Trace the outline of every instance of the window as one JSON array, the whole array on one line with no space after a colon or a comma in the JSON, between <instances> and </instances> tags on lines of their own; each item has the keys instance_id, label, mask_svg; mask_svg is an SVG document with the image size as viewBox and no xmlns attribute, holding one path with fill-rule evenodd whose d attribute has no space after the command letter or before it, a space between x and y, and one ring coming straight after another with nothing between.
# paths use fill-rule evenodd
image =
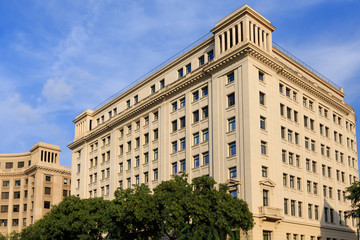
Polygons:
<instances>
[{"instance_id":1,"label":"window","mask_svg":"<svg viewBox=\"0 0 360 240\"><path fill-rule=\"evenodd\" d=\"M147 183L148 183L149 179L149 177L148 172L144 172L144 182Z\"/></svg>"},{"instance_id":2,"label":"window","mask_svg":"<svg viewBox=\"0 0 360 240\"><path fill-rule=\"evenodd\" d=\"M24 166L24 162L22 161L20 162L18 162L18 168L23 168Z\"/></svg>"},{"instance_id":3,"label":"window","mask_svg":"<svg viewBox=\"0 0 360 240\"><path fill-rule=\"evenodd\" d=\"M127 108L130 108L131 104L130 106L130 100L127 100L126 103Z\"/></svg>"},{"instance_id":4,"label":"window","mask_svg":"<svg viewBox=\"0 0 360 240\"><path fill-rule=\"evenodd\" d=\"M200 166L200 162L199 155L196 155L193 157L194 161L194 168L198 168Z\"/></svg>"},{"instance_id":5,"label":"window","mask_svg":"<svg viewBox=\"0 0 360 240\"><path fill-rule=\"evenodd\" d=\"M279 86L279 92L282 93L283 93L283 86L284 88L283 84L280 83Z\"/></svg>"},{"instance_id":6,"label":"window","mask_svg":"<svg viewBox=\"0 0 360 240\"><path fill-rule=\"evenodd\" d=\"M295 186L294 185L294 181L295 177L294 176L290 176L290 188L294 188Z\"/></svg>"},{"instance_id":7,"label":"window","mask_svg":"<svg viewBox=\"0 0 360 240\"><path fill-rule=\"evenodd\" d=\"M158 129L154 129L156 130L153 130L154 138L154 140L157 140L158 138Z\"/></svg>"},{"instance_id":8,"label":"window","mask_svg":"<svg viewBox=\"0 0 360 240\"><path fill-rule=\"evenodd\" d=\"M268 171L268 167L264 166L262 166L262 177L267 177L268 176L268 172L266 171Z\"/></svg>"},{"instance_id":9,"label":"window","mask_svg":"<svg viewBox=\"0 0 360 240\"><path fill-rule=\"evenodd\" d=\"M151 88L151 92L153 95L156 91L155 85L152 85Z\"/></svg>"},{"instance_id":10,"label":"window","mask_svg":"<svg viewBox=\"0 0 360 240\"><path fill-rule=\"evenodd\" d=\"M264 130L266 129L266 118L262 116L260 116L260 128Z\"/></svg>"},{"instance_id":11,"label":"window","mask_svg":"<svg viewBox=\"0 0 360 240\"><path fill-rule=\"evenodd\" d=\"M199 93L200 92L196 91L194 92L193 93L193 101L197 101L199 98Z\"/></svg>"},{"instance_id":12,"label":"window","mask_svg":"<svg viewBox=\"0 0 360 240\"><path fill-rule=\"evenodd\" d=\"M44 208L46 209L50 209L50 201L44 201Z\"/></svg>"},{"instance_id":13,"label":"window","mask_svg":"<svg viewBox=\"0 0 360 240\"><path fill-rule=\"evenodd\" d=\"M3 187L9 187L10 186L10 182L8 181L3 181Z\"/></svg>"},{"instance_id":14,"label":"window","mask_svg":"<svg viewBox=\"0 0 360 240\"><path fill-rule=\"evenodd\" d=\"M177 174L178 172L178 167L177 162L173 163L172 164L172 174Z\"/></svg>"},{"instance_id":15,"label":"window","mask_svg":"<svg viewBox=\"0 0 360 240\"><path fill-rule=\"evenodd\" d=\"M234 105L235 105L235 95L236 94L232 93L227 96L228 100L228 107L230 107Z\"/></svg>"},{"instance_id":16,"label":"window","mask_svg":"<svg viewBox=\"0 0 360 240\"><path fill-rule=\"evenodd\" d=\"M199 110L195 110L197 111L193 112L193 119L194 121L193 122L195 123L199 121Z\"/></svg>"},{"instance_id":17,"label":"window","mask_svg":"<svg viewBox=\"0 0 360 240\"><path fill-rule=\"evenodd\" d=\"M45 193L46 195L50 195L51 193L51 188L49 187L45 187ZM91 176L92 176L92 175L91 174Z\"/></svg>"},{"instance_id":18,"label":"window","mask_svg":"<svg viewBox=\"0 0 360 240\"><path fill-rule=\"evenodd\" d=\"M236 167L233 167L229 169L230 178L236 178L237 176L237 171Z\"/></svg>"},{"instance_id":19,"label":"window","mask_svg":"<svg viewBox=\"0 0 360 240\"><path fill-rule=\"evenodd\" d=\"M157 168L153 170L154 174L154 180L158 180L158 169Z\"/></svg>"},{"instance_id":20,"label":"window","mask_svg":"<svg viewBox=\"0 0 360 240\"><path fill-rule=\"evenodd\" d=\"M263 230L263 240L271 240L272 231L271 233L271 231L267 231Z\"/></svg>"},{"instance_id":21,"label":"window","mask_svg":"<svg viewBox=\"0 0 360 240\"><path fill-rule=\"evenodd\" d=\"M205 165L209 164L209 152L205 152L204 154L203 152L203 164Z\"/></svg>"},{"instance_id":22,"label":"window","mask_svg":"<svg viewBox=\"0 0 360 240\"><path fill-rule=\"evenodd\" d=\"M295 200L291 200L291 216L295 216Z\"/></svg>"},{"instance_id":23,"label":"window","mask_svg":"<svg viewBox=\"0 0 360 240\"><path fill-rule=\"evenodd\" d=\"M284 110L285 106L282 104L280 104L280 112L281 116L284 116Z\"/></svg>"},{"instance_id":24,"label":"window","mask_svg":"<svg viewBox=\"0 0 360 240\"><path fill-rule=\"evenodd\" d=\"M178 131L177 130L177 120L173 120L175 121L172 121L172 132Z\"/></svg>"},{"instance_id":25,"label":"window","mask_svg":"<svg viewBox=\"0 0 360 240\"><path fill-rule=\"evenodd\" d=\"M20 186L21 184L21 180L15 180L15 186Z\"/></svg>"},{"instance_id":26,"label":"window","mask_svg":"<svg viewBox=\"0 0 360 240\"><path fill-rule=\"evenodd\" d=\"M302 217L302 202L298 202L298 216L301 217Z\"/></svg>"},{"instance_id":27,"label":"window","mask_svg":"<svg viewBox=\"0 0 360 240\"><path fill-rule=\"evenodd\" d=\"M202 109L202 115L203 119L209 118L208 117L208 106L207 106L203 108Z\"/></svg>"},{"instance_id":28,"label":"window","mask_svg":"<svg viewBox=\"0 0 360 240\"><path fill-rule=\"evenodd\" d=\"M261 81L265 80L264 79L264 73L260 71L259 71L258 75L258 79Z\"/></svg>"},{"instance_id":29,"label":"window","mask_svg":"<svg viewBox=\"0 0 360 240\"><path fill-rule=\"evenodd\" d=\"M212 49L211 51L210 51L207 53L208 57L208 61L210 61L214 58L214 54Z\"/></svg>"},{"instance_id":30,"label":"window","mask_svg":"<svg viewBox=\"0 0 360 240\"><path fill-rule=\"evenodd\" d=\"M180 99L180 106L181 108L186 106L186 103L185 98L181 98L183 99Z\"/></svg>"},{"instance_id":31,"label":"window","mask_svg":"<svg viewBox=\"0 0 360 240\"><path fill-rule=\"evenodd\" d=\"M209 140L209 133L208 129L205 129L201 132L203 132L203 140L204 142Z\"/></svg>"},{"instance_id":32,"label":"window","mask_svg":"<svg viewBox=\"0 0 360 240\"><path fill-rule=\"evenodd\" d=\"M267 143L265 141L261 141L261 153L262 155L266 155L267 153Z\"/></svg>"},{"instance_id":33,"label":"window","mask_svg":"<svg viewBox=\"0 0 360 240\"><path fill-rule=\"evenodd\" d=\"M183 150L186 148L186 140L187 139L183 138L181 139L180 140L180 149Z\"/></svg>"},{"instance_id":34,"label":"window","mask_svg":"<svg viewBox=\"0 0 360 240\"><path fill-rule=\"evenodd\" d=\"M146 125L150 124L149 123L149 117L144 117L145 126Z\"/></svg>"},{"instance_id":35,"label":"window","mask_svg":"<svg viewBox=\"0 0 360 240\"><path fill-rule=\"evenodd\" d=\"M229 83L233 82L235 78L234 77L234 73L232 72L231 74L227 75L227 79L228 83Z\"/></svg>"},{"instance_id":36,"label":"window","mask_svg":"<svg viewBox=\"0 0 360 240\"><path fill-rule=\"evenodd\" d=\"M268 195L269 191L267 190L263 190L263 206L269 206Z\"/></svg>"},{"instance_id":37,"label":"window","mask_svg":"<svg viewBox=\"0 0 360 240\"><path fill-rule=\"evenodd\" d=\"M231 117L233 118L228 119L228 125L229 131L231 131L235 130L236 127L235 122L235 117Z\"/></svg>"},{"instance_id":38,"label":"window","mask_svg":"<svg viewBox=\"0 0 360 240\"><path fill-rule=\"evenodd\" d=\"M191 71L191 63L187 65L186 66L186 73L190 73Z\"/></svg>"},{"instance_id":39,"label":"window","mask_svg":"<svg viewBox=\"0 0 360 240\"><path fill-rule=\"evenodd\" d=\"M173 102L175 103L172 103L172 111L176 111L178 107L177 104L177 102Z\"/></svg>"},{"instance_id":40,"label":"window","mask_svg":"<svg viewBox=\"0 0 360 240\"><path fill-rule=\"evenodd\" d=\"M208 86L204 87L202 89L202 96L204 97L208 95Z\"/></svg>"},{"instance_id":41,"label":"window","mask_svg":"<svg viewBox=\"0 0 360 240\"><path fill-rule=\"evenodd\" d=\"M6 169L10 169L13 168L13 163L11 162L6 162L5 167Z\"/></svg>"},{"instance_id":42,"label":"window","mask_svg":"<svg viewBox=\"0 0 360 240\"><path fill-rule=\"evenodd\" d=\"M193 134L194 141L194 145L200 144L199 143L199 133L198 132Z\"/></svg>"},{"instance_id":43,"label":"window","mask_svg":"<svg viewBox=\"0 0 360 240\"><path fill-rule=\"evenodd\" d=\"M7 213L8 211L8 205L1 205L1 213Z\"/></svg>"},{"instance_id":44,"label":"window","mask_svg":"<svg viewBox=\"0 0 360 240\"><path fill-rule=\"evenodd\" d=\"M283 173L283 186L287 186L287 174Z\"/></svg>"},{"instance_id":45,"label":"window","mask_svg":"<svg viewBox=\"0 0 360 240\"><path fill-rule=\"evenodd\" d=\"M185 160L181 160L180 163L180 170L185 172L186 170L186 161Z\"/></svg>"},{"instance_id":46,"label":"window","mask_svg":"<svg viewBox=\"0 0 360 240\"><path fill-rule=\"evenodd\" d=\"M312 204L308 204L308 218L311 219L312 219Z\"/></svg>"},{"instance_id":47,"label":"window","mask_svg":"<svg viewBox=\"0 0 360 240\"><path fill-rule=\"evenodd\" d=\"M45 181L50 182L51 180L51 176L45 176Z\"/></svg>"},{"instance_id":48,"label":"window","mask_svg":"<svg viewBox=\"0 0 360 240\"><path fill-rule=\"evenodd\" d=\"M199 57L199 66L202 66L205 62L205 60L204 55L203 55Z\"/></svg>"},{"instance_id":49,"label":"window","mask_svg":"<svg viewBox=\"0 0 360 240\"><path fill-rule=\"evenodd\" d=\"M184 128L186 126L186 122L185 117L181 117L180 120L180 128Z\"/></svg>"},{"instance_id":50,"label":"window","mask_svg":"<svg viewBox=\"0 0 360 240\"><path fill-rule=\"evenodd\" d=\"M233 156L236 155L236 142L232 142L228 144L229 146L229 156Z\"/></svg>"},{"instance_id":51,"label":"window","mask_svg":"<svg viewBox=\"0 0 360 240\"><path fill-rule=\"evenodd\" d=\"M177 146L177 141L173 141L175 142L172 142L172 153L176 153L178 149Z\"/></svg>"},{"instance_id":52,"label":"window","mask_svg":"<svg viewBox=\"0 0 360 240\"><path fill-rule=\"evenodd\" d=\"M153 150L154 154L154 158L155 160L158 159L158 149L157 148Z\"/></svg>"},{"instance_id":53,"label":"window","mask_svg":"<svg viewBox=\"0 0 360 240\"><path fill-rule=\"evenodd\" d=\"M160 87L161 89L165 87L165 80L163 79L161 80L160 81Z\"/></svg>"},{"instance_id":54,"label":"window","mask_svg":"<svg viewBox=\"0 0 360 240\"><path fill-rule=\"evenodd\" d=\"M18 205L13 205L13 212L19 212L20 206Z\"/></svg>"},{"instance_id":55,"label":"window","mask_svg":"<svg viewBox=\"0 0 360 240\"><path fill-rule=\"evenodd\" d=\"M265 94L261 92L259 92L259 102L261 105L265 105Z\"/></svg>"},{"instance_id":56,"label":"window","mask_svg":"<svg viewBox=\"0 0 360 240\"><path fill-rule=\"evenodd\" d=\"M148 153L144 153L144 163L148 163L149 161L149 154Z\"/></svg>"},{"instance_id":57,"label":"window","mask_svg":"<svg viewBox=\"0 0 360 240\"><path fill-rule=\"evenodd\" d=\"M287 215L288 213L288 199L284 199L284 214Z\"/></svg>"}]
</instances>

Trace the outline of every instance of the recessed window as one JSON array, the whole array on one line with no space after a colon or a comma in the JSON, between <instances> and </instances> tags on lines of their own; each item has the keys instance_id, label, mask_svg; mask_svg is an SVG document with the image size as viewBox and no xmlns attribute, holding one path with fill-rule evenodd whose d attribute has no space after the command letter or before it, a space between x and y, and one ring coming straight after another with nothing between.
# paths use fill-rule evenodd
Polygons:
<instances>
[{"instance_id":1,"label":"recessed window","mask_svg":"<svg viewBox=\"0 0 360 240\"><path fill-rule=\"evenodd\" d=\"M263 206L269 206L269 202L268 195L269 191L267 190L263 190Z\"/></svg>"},{"instance_id":2,"label":"recessed window","mask_svg":"<svg viewBox=\"0 0 360 240\"><path fill-rule=\"evenodd\" d=\"M177 162L173 163L172 164L172 174L177 174L178 172L178 166Z\"/></svg>"},{"instance_id":3,"label":"recessed window","mask_svg":"<svg viewBox=\"0 0 360 240\"><path fill-rule=\"evenodd\" d=\"M265 105L265 94L261 92L259 92L259 102L261 105Z\"/></svg>"},{"instance_id":4,"label":"recessed window","mask_svg":"<svg viewBox=\"0 0 360 240\"><path fill-rule=\"evenodd\" d=\"M262 166L262 177L267 177L268 175L268 167L264 166Z\"/></svg>"},{"instance_id":5,"label":"recessed window","mask_svg":"<svg viewBox=\"0 0 360 240\"><path fill-rule=\"evenodd\" d=\"M181 150L184 150L186 147L186 140L187 139L184 138L180 139L180 146Z\"/></svg>"},{"instance_id":6,"label":"recessed window","mask_svg":"<svg viewBox=\"0 0 360 240\"><path fill-rule=\"evenodd\" d=\"M266 118L262 116L260 116L260 128L264 130L266 129Z\"/></svg>"},{"instance_id":7,"label":"recessed window","mask_svg":"<svg viewBox=\"0 0 360 240\"><path fill-rule=\"evenodd\" d=\"M152 85L151 88L151 92L153 95L156 91L155 85Z\"/></svg>"},{"instance_id":8,"label":"recessed window","mask_svg":"<svg viewBox=\"0 0 360 240\"><path fill-rule=\"evenodd\" d=\"M229 143L229 156L233 156L236 155L236 142L233 142Z\"/></svg>"},{"instance_id":9,"label":"recessed window","mask_svg":"<svg viewBox=\"0 0 360 240\"><path fill-rule=\"evenodd\" d=\"M209 164L209 152L205 152L204 154L203 152L203 163L204 165Z\"/></svg>"},{"instance_id":10,"label":"recessed window","mask_svg":"<svg viewBox=\"0 0 360 240\"><path fill-rule=\"evenodd\" d=\"M235 105L235 93L232 93L227 96L228 100L228 107L230 107L234 105Z\"/></svg>"},{"instance_id":11,"label":"recessed window","mask_svg":"<svg viewBox=\"0 0 360 240\"><path fill-rule=\"evenodd\" d=\"M51 193L51 188L49 187L45 187L45 193L46 195L50 195Z\"/></svg>"},{"instance_id":12,"label":"recessed window","mask_svg":"<svg viewBox=\"0 0 360 240\"><path fill-rule=\"evenodd\" d=\"M198 132L193 134L194 144L195 145L199 144L199 133Z\"/></svg>"},{"instance_id":13,"label":"recessed window","mask_svg":"<svg viewBox=\"0 0 360 240\"><path fill-rule=\"evenodd\" d=\"M179 78L183 77L184 73L183 75L183 69L182 68L178 70L178 78Z\"/></svg>"},{"instance_id":14,"label":"recessed window","mask_svg":"<svg viewBox=\"0 0 360 240\"><path fill-rule=\"evenodd\" d=\"M200 162L199 155L195 155L194 158L194 168L198 168L200 166Z\"/></svg>"},{"instance_id":15,"label":"recessed window","mask_svg":"<svg viewBox=\"0 0 360 240\"><path fill-rule=\"evenodd\" d=\"M212 49L211 51L210 51L207 53L208 57L208 61L210 61L214 58L214 54Z\"/></svg>"},{"instance_id":16,"label":"recessed window","mask_svg":"<svg viewBox=\"0 0 360 240\"><path fill-rule=\"evenodd\" d=\"M203 140L204 142L209 140L209 133L208 129L205 129L201 132L203 132Z\"/></svg>"},{"instance_id":17,"label":"recessed window","mask_svg":"<svg viewBox=\"0 0 360 240\"><path fill-rule=\"evenodd\" d=\"M236 178L237 176L237 171L236 167L231 167L233 168L229 168L229 174L230 178Z\"/></svg>"},{"instance_id":18,"label":"recessed window","mask_svg":"<svg viewBox=\"0 0 360 240\"><path fill-rule=\"evenodd\" d=\"M178 131L177 130L177 120L173 120L175 121L172 121L172 132Z\"/></svg>"},{"instance_id":19,"label":"recessed window","mask_svg":"<svg viewBox=\"0 0 360 240\"><path fill-rule=\"evenodd\" d=\"M199 110L197 110L193 112L193 122L195 123L199 121Z\"/></svg>"},{"instance_id":20,"label":"recessed window","mask_svg":"<svg viewBox=\"0 0 360 240\"><path fill-rule=\"evenodd\" d=\"M258 75L258 79L261 81L265 80L264 79L264 73L260 71L259 71Z\"/></svg>"},{"instance_id":21,"label":"recessed window","mask_svg":"<svg viewBox=\"0 0 360 240\"><path fill-rule=\"evenodd\" d=\"M186 66L186 72L187 74L191 72L191 63L187 65Z\"/></svg>"},{"instance_id":22,"label":"recessed window","mask_svg":"<svg viewBox=\"0 0 360 240\"><path fill-rule=\"evenodd\" d=\"M232 131L236 129L235 118L236 117L231 117L233 118L228 119L228 127L229 131Z\"/></svg>"},{"instance_id":23,"label":"recessed window","mask_svg":"<svg viewBox=\"0 0 360 240\"><path fill-rule=\"evenodd\" d=\"M173 102L172 105L172 111L176 111L178 107L177 102Z\"/></svg>"},{"instance_id":24,"label":"recessed window","mask_svg":"<svg viewBox=\"0 0 360 240\"><path fill-rule=\"evenodd\" d=\"M160 81L160 87L161 89L165 87L165 80L163 79L161 80Z\"/></svg>"},{"instance_id":25,"label":"recessed window","mask_svg":"<svg viewBox=\"0 0 360 240\"><path fill-rule=\"evenodd\" d=\"M228 76L227 74L227 79L228 83L234 82L235 78L234 77L234 72L230 73Z\"/></svg>"},{"instance_id":26,"label":"recessed window","mask_svg":"<svg viewBox=\"0 0 360 240\"><path fill-rule=\"evenodd\" d=\"M50 209L50 201L44 201L44 208L46 209Z\"/></svg>"},{"instance_id":27,"label":"recessed window","mask_svg":"<svg viewBox=\"0 0 360 240\"><path fill-rule=\"evenodd\" d=\"M193 93L193 101L197 101L199 98L199 93L200 92L196 91L194 92Z\"/></svg>"},{"instance_id":28,"label":"recessed window","mask_svg":"<svg viewBox=\"0 0 360 240\"><path fill-rule=\"evenodd\" d=\"M185 160L181 160L180 163L180 170L185 172L186 170L186 161Z\"/></svg>"},{"instance_id":29,"label":"recessed window","mask_svg":"<svg viewBox=\"0 0 360 240\"><path fill-rule=\"evenodd\" d=\"M209 118L208 117L208 106L207 106L203 108L202 109L202 114L203 116L202 115L203 119Z\"/></svg>"},{"instance_id":30,"label":"recessed window","mask_svg":"<svg viewBox=\"0 0 360 240\"><path fill-rule=\"evenodd\" d=\"M158 169L157 168L153 170L154 174L154 180L157 180L158 178Z\"/></svg>"},{"instance_id":31,"label":"recessed window","mask_svg":"<svg viewBox=\"0 0 360 240\"><path fill-rule=\"evenodd\" d=\"M181 108L186 106L186 103L185 98L181 98L183 99L180 99L180 106Z\"/></svg>"},{"instance_id":32,"label":"recessed window","mask_svg":"<svg viewBox=\"0 0 360 240\"><path fill-rule=\"evenodd\" d=\"M267 153L267 143L265 141L261 141L261 153L262 155L266 155Z\"/></svg>"},{"instance_id":33,"label":"recessed window","mask_svg":"<svg viewBox=\"0 0 360 240\"><path fill-rule=\"evenodd\" d=\"M178 150L178 146L177 141L173 141L175 142L172 142L172 153L176 153Z\"/></svg>"},{"instance_id":34,"label":"recessed window","mask_svg":"<svg viewBox=\"0 0 360 240\"><path fill-rule=\"evenodd\" d=\"M6 169L10 169L13 168L13 163L11 162L6 162L5 167Z\"/></svg>"},{"instance_id":35,"label":"recessed window","mask_svg":"<svg viewBox=\"0 0 360 240\"><path fill-rule=\"evenodd\" d=\"M50 182L51 180L51 176L45 176L45 181Z\"/></svg>"},{"instance_id":36,"label":"recessed window","mask_svg":"<svg viewBox=\"0 0 360 240\"><path fill-rule=\"evenodd\" d=\"M203 97L208 95L208 87L206 86L207 87L203 87L202 90L202 95Z\"/></svg>"},{"instance_id":37,"label":"recessed window","mask_svg":"<svg viewBox=\"0 0 360 240\"><path fill-rule=\"evenodd\" d=\"M203 55L199 57L199 66L202 66L205 62L205 60L204 55Z\"/></svg>"}]
</instances>

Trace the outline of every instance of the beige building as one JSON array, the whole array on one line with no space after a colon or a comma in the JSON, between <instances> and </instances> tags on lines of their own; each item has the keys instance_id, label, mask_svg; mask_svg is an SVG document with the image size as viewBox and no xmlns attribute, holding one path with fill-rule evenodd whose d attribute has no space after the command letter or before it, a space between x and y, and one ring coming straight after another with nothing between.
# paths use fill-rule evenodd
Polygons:
<instances>
[{"instance_id":1,"label":"beige building","mask_svg":"<svg viewBox=\"0 0 360 240\"><path fill-rule=\"evenodd\" d=\"M112 199L114 191L119 187L127 188L134 184L146 183L152 188L180 171L185 171L190 179L205 175L213 176L218 183L230 183L232 196L246 199L257 223L250 235L251 239L331 240L355 239L355 223L350 219L345 220L344 215L350 208L350 203L345 200L345 188L358 178L358 167L355 125L356 118L352 107L345 103L343 90L310 68L294 60L292 56L272 42L272 33L276 27L249 6L245 5L217 23L208 37L185 53L95 110L86 110L75 118L75 139L68 147L73 150L72 165L72 193L83 198L102 196L106 199Z\"/></svg>"},{"instance_id":2,"label":"beige building","mask_svg":"<svg viewBox=\"0 0 360 240\"><path fill-rule=\"evenodd\" d=\"M64 196L70 195L71 170L70 167L63 166L59 164L60 147L55 145L39 142L28 152L11 154L0 154L0 186L1 190L0 209L0 233L5 234L9 233L13 231L17 231L41 218L45 213L49 212L51 206L60 203Z\"/></svg>"}]
</instances>

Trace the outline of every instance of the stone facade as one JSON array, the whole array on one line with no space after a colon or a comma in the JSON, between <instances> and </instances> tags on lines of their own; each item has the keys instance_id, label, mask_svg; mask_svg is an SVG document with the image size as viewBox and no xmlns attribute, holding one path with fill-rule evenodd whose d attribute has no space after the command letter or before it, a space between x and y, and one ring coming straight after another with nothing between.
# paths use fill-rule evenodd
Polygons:
<instances>
[{"instance_id":1,"label":"stone facade","mask_svg":"<svg viewBox=\"0 0 360 240\"><path fill-rule=\"evenodd\" d=\"M112 199L114 191L119 187L127 188L135 184L146 183L152 188L180 171L185 171L190 179L205 175L212 176L219 183L228 182L232 196L247 200L257 225L250 234L251 239L289 239L294 240L355 239L355 224L352 219L344 220L344 213L350 209L350 203L344 199L345 188L358 178L358 169L355 124L356 118L352 107L345 103L343 90L293 59L272 42L272 33L275 29L268 20L248 6L245 5L217 23L211 31L212 35L179 57L95 110L86 110L75 118L75 139L68 147L73 150L72 167L72 193L83 198L102 196L106 199Z\"/></svg>"},{"instance_id":2,"label":"stone facade","mask_svg":"<svg viewBox=\"0 0 360 240\"><path fill-rule=\"evenodd\" d=\"M0 154L0 187L1 191L0 206L0 233L5 234L15 231L19 231L24 227L35 222L45 214L50 211L51 206L60 203L64 196L70 196L71 168L59 165L60 147L55 145L39 142L31 148L30 152L10 154Z\"/></svg>"}]
</instances>

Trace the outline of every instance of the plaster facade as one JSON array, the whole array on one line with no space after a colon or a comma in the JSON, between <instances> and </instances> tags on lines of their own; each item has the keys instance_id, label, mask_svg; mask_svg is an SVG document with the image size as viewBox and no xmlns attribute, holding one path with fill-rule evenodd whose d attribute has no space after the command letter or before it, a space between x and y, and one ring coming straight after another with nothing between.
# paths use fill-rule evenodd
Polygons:
<instances>
[{"instance_id":1,"label":"plaster facade","mask_svg":"<svg viewBox=\"0 0 360 240\"><path fill-rule=\"evenodd\" d=\"M250 234L251 239L331 240L338 239L355 239L355 222L351 219L345 220L344 213L350 209L350 203L344 199L345 188L358 178L358 169L355 124L356 118L352 107L345 103L343 89L328 81L293 59L272 43L272 32L276 29L269 21L248 6L244 5L217 23L210 37L134 86L95 110L86 110L75 118L75 139L68 147L73 150L72 165L72 193L83 198L96 197L113 198L113 192L119 187L127 188L135 184L146 183L152 188L181 171L185 171L191 179L204 175L212 176L218 183L229 183L231 194L248 202L256 223Z\"/></svg>"}]
</instances>

